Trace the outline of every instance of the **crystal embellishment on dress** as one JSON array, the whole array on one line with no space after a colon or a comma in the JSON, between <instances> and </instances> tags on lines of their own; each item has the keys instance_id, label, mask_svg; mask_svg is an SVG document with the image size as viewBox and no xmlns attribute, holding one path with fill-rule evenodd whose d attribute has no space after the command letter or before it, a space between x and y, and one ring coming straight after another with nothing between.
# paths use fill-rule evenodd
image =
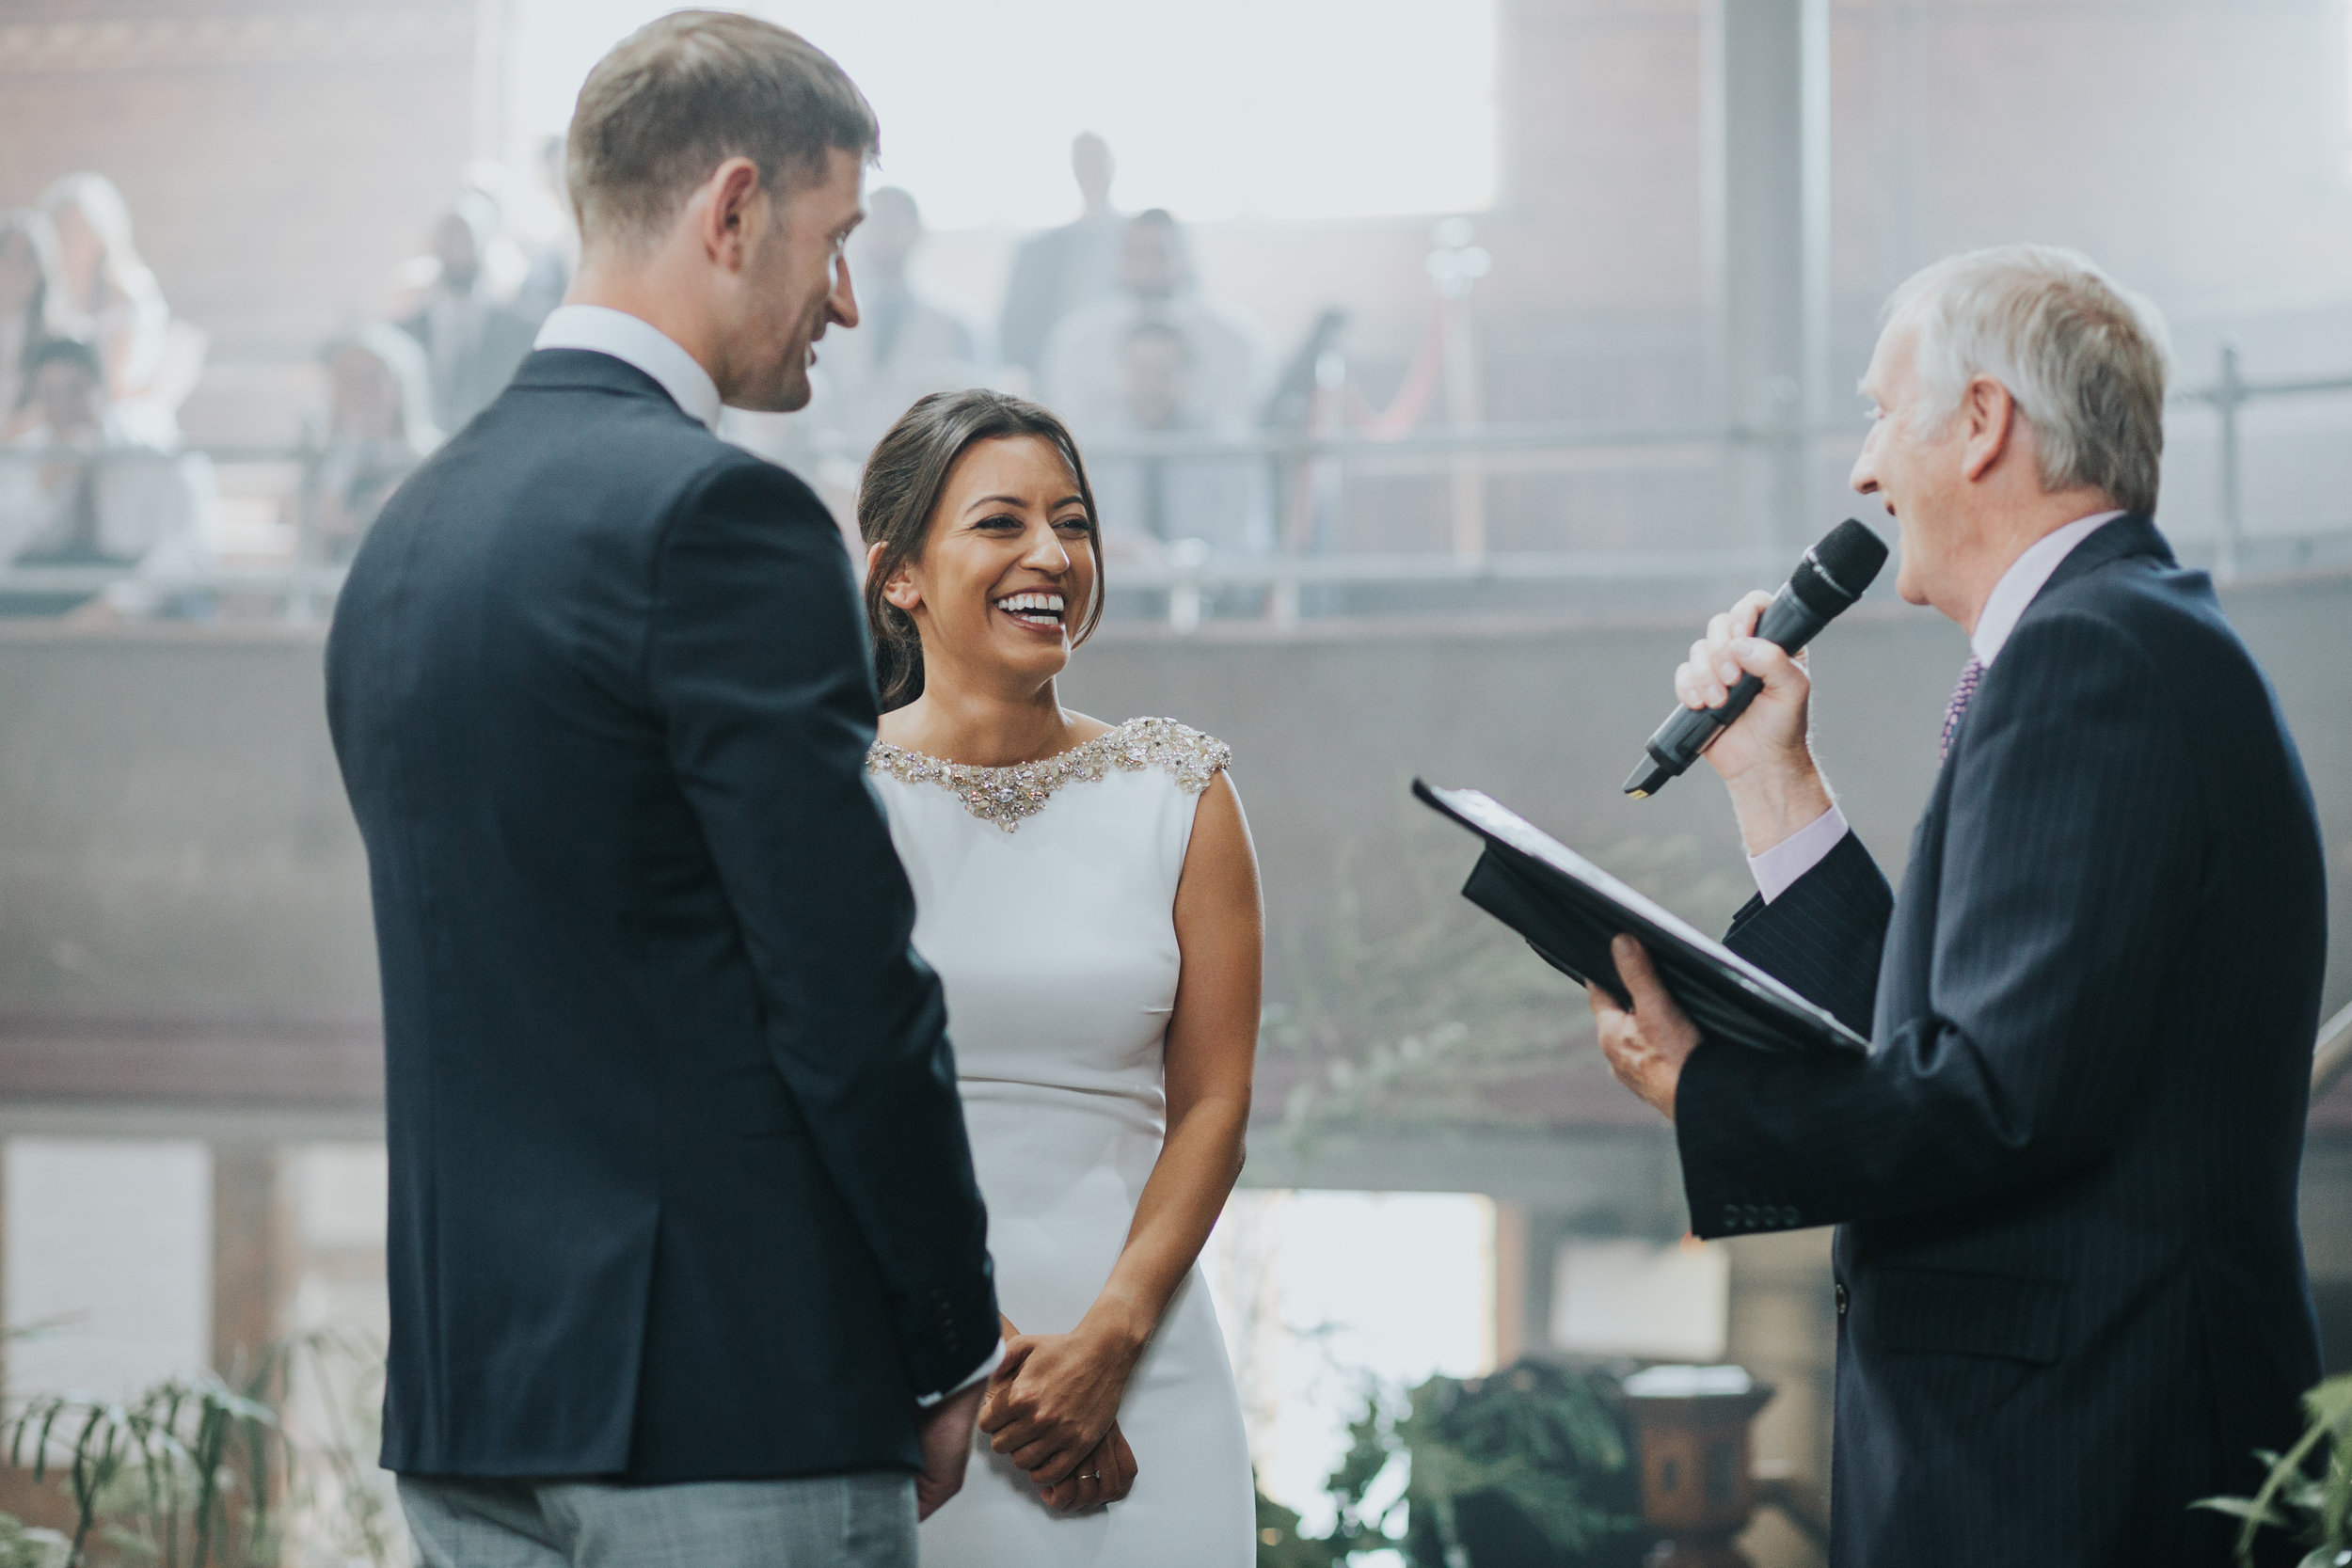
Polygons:
<instances>
[{"instance_id":1,"label":"crystal embellishment on dress","mask_svg":"<svg viewBox=\"0 0 2352 1568\"><path fill-rule=\"evenodd\" d=\"M1035 762L1006 767L984 767L951 763L877 741L866 761L868 772L885 772L906 784L935 784L955 795L974 816L1012 833L1024 819L1040 812L1064 784L1103 780L1112 768L1130 772L1154 768L1167 771L1184 794L1199 795L1232 760L1231 747L1168 718L1139 718L1126 721L1062 753Z\"/></svg>"}]
</instances>

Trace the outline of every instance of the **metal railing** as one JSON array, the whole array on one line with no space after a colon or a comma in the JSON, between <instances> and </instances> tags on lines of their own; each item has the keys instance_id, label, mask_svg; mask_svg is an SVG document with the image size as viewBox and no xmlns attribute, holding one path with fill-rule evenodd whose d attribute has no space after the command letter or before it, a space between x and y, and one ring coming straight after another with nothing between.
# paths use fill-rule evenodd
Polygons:
<instances>
[{"instance_id":1,"label":"metal railing","mask_svg":"<svg viewBox=\"0 0 2352 1568\"><path fill-rule=\"evenodd\" d=\"M1370 550L1352 544L1343 497L1346 481L1386 477L1447 479L1458 506L1466 466L1478 482L1529 472L1639 477L1722 467L1749 454L1820 468L1859 440L1852 423L1766 428L1690 423L1634 426L1553 421L1435 428L1389 436L1313 430L1134 436L1087 443L1089 465L1099 471L1122 463L1147 470L1188 464L1257 465L1273 515L1274 546L1266 552L1218 551L1195 539L1168 540L1140 559L1120 560L1111 577L1118 591L1164 596L1166 619L1179 631L1199 626L1207 598L1232 589L1252 593L1252 614L1283 626L1313 612L1306 591L1515 584L1695 584L1735 577L1759 581L1784 564L1789 542L1762 543L1752 521L1734 525L1749 541L1708 547L1488 550L1484 528L1450 531L1451 547ZM345 571L328 559L320 525L322 476L330 460L352 450L310 440L296 445L219 444L185 449L218 467L293 467L299 479L278 497L289 545L278 554L228 560L157 586L237 596L294 625L315 621L330 607ZM2244 413L2257 402L2352 393L2352 375L2257 381L2245 376L2236 342L2224 344L2215 382L2174 393L2173 404L2211 407L2218 417L2216 531L2210 540L2217 574L2226 579L2241 571L2250 543L2244 505ZM0 596L94 594L133 573L134 567L44 565L0 568ZM0 464L155 459L151 451L108 452L79 459L56 451L0 450ZM2308 539L2352 542L2352 526Z\"/></svg>"},{"instance_id":2,"label":"metal railing","mask_svg":"<svg viewBox=\"0 0 2352 1568\"><path fill-rule=\"evenodd\" d=\"M2233 339L2224 339L2219 355L2219 374L2213 386L2179 393L2175 401L2205 404L2216 409L2220 420L2218 449L2218 528L2217 575L2224 581L2235 577L2240 569L2247 541L2243 505L2242 415L2248 404L2258 400L2352 393L2352 376L2341 376L2249 381L2242 374L2241 345Z\"/></svg>"}]
</instances>

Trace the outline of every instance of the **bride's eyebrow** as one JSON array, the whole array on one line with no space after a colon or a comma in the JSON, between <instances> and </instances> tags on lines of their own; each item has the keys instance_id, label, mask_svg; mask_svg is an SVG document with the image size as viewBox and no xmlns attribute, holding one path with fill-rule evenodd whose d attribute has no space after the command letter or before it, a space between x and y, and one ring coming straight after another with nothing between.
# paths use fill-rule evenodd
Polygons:
<instances>
[{"instance_id":1,"label":"bride's eyebrow","mask_svg":"<svg viewBox=\"0 0 2352 1568\"><path fill-rule=\"evenodd\" d=\"M966 514L987 507L1000 505L1011 506L1017 508L1025 504L1023 499L1009 495L994 495L977 499L965 508Z\"/></svg>"}]
</instances>

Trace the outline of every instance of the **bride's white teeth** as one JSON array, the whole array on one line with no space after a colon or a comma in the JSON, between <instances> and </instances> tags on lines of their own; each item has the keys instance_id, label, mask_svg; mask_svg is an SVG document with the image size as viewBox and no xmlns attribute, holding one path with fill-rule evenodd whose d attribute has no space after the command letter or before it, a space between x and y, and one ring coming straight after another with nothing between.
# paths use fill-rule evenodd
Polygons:
<instances>
[{"instance_id":1,"label":"bride's white teeth","mask_svg":"<svg viewBox=\"0 0 2352 1568\"><path fill-rule=\"evenodd\" d=\"M1025 624L1042 627L1058 626L1065 604L1063 595L1052 593L1032 592L1009 595L994 602L995 607Z\"/></svg>"}]
</instances>

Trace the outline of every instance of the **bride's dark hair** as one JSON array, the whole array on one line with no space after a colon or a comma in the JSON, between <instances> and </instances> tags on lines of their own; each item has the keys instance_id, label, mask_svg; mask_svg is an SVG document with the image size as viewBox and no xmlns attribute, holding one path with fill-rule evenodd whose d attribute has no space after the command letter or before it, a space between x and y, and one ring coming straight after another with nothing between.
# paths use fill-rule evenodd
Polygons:
<instances>
[{"instance_id":1,"label":"bride's dark hair","mask_svg":"<svg viewBox=\"0 0 2352 1568\"><path fill-rule=\"evenodd\" d=\"M882 589L904 563L922 555L945 483L959 458L978 441L1033 436L1052 444L1070 470L1085 510L1088 540L1096 566L1094 594L1072 642L1083 643L1100 622L1104 599L1100 528L1093 497L1075 441L1059 418L1035 403L985 388L928 395L914 404L874 448L866 464L856 505L861 539L882 547L865 579L864 599L874 649L881 708L886 712L912 703L924 689L924 664L919 636L912 616L884 599Z\"/></svg>"}]
</instances>

